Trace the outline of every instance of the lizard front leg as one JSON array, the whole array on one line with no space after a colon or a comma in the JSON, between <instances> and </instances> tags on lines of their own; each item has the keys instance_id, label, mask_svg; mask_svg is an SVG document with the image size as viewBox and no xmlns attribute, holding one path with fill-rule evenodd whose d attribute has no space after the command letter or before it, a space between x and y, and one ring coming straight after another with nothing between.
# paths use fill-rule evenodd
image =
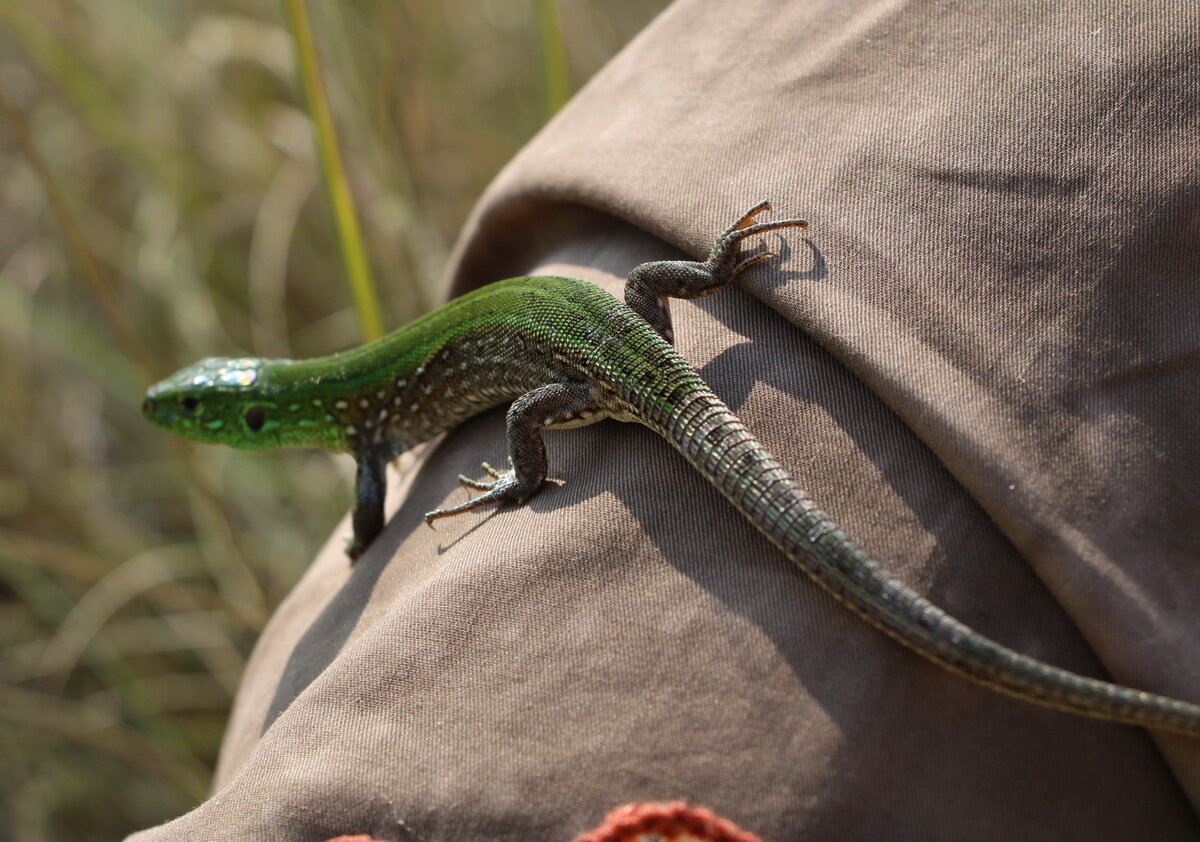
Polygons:
<instances>
[{"instance_id":1,"label":"lizard front leg","mask_svg":"<svg viewBox=\"0 0 1200 842\"><path fill-rule=\"evenodd\" d=\"M356 499L352 517L353 537L345 552L352 561L357 560L384 529L384 504L386 492L385 475L385 460L378 452L366 451L356 455L357 468L356 475Z\"/></svg>"},{"instance_id":2,"label":"lizard front leg","mask_svg":"<svg viewBox=\"0 0 1200 842\"><path fill-rule=\"evenodd\" d=\"M583 383L570 382L546 385L530 391L512 403L506 417L510 470L498 471L485 463L484 468L494 478L490 481L478 481L460 475L459 480L464 486L486 492L462 504L429 512L425 517L427 524L438 518L470 511L487 505L524 504L539 490L547 475L546 451L541 431L546 428L582 421L587 424L604 416L604 411L597 398L594 388Z\"/></svg>"},{"instance_id":3,"label":"lizard front leg","mask_svg":"<svg viewBox=\"0 0 1200 842\"><path fill-rule=\"evenodd\" d=\"M772 207L769 202L763 201L751 208L719 237L706 261L654 261L641 264L633 269L627 278L625 296L627 305L646 320L660 335L673 345L673 334L667 298L692 299L712 294L730 283L745 269L762 260L776 256L771 252L764 252L741 259L739 246L746 237L785 227L807 228L806 220L792 219L755 223L753 218Z\"/></svg>"}]
</instances>

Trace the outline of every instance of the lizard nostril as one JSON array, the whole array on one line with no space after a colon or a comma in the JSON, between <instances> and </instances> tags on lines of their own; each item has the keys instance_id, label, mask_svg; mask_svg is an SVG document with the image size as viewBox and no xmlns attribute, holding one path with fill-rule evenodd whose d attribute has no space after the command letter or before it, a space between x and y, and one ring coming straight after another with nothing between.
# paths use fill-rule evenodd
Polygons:
<instances>
[{"instance_id":1,"label":"lizard nostril","mask_svg":"<svg viewBox=\"0 0 1200 842\"><path fill-rule=\"evenodd\" d=\"M154 402L149 398L145 398L142 404L142 412L147 415L151 413L154 407Z\"/></svg>"}]
</instances>

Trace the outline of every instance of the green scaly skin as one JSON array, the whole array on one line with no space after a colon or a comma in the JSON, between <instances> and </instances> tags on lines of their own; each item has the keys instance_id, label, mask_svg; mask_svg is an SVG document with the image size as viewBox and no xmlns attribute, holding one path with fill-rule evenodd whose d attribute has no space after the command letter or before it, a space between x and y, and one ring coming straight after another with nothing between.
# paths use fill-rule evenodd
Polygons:
<instances>
[{"instance_id":1,"label":"green scaly skin","mask_svg":"<svg viewBox=\"0 0 1200 842\"><path fill-rule=\"evenodd\" d=\"M583 425L607 418L644 423L677 449L739 512L817 582L870 623L933 662L998 691L1072 713L1200 737L1200 706L1071 673L1008 649L959 622L888 575L831 521L673 349L666 297L693 298L716 291L769 252L740 258L743 238L777 228L805 226L799 219L754 224L754 216L770 207L765 202L752 209L720 237L706 262L666 261L642 264L628 276L625 305L587 282L559 277L518 277L479 289L363 348L312 360L209 359L181 371L149 390L143 410L153 423L187 438L244 448L321 447L354 455L358 464L352 559L364 551L383 529L384 465L396 455L495 405L512 402L507 417L511 469L501 472L486 466L491 481L461 480L483 493L465 504L428 513L428 521L492 504L525 503L547 476L542 429Z\"/></svg>"}]
</instances>

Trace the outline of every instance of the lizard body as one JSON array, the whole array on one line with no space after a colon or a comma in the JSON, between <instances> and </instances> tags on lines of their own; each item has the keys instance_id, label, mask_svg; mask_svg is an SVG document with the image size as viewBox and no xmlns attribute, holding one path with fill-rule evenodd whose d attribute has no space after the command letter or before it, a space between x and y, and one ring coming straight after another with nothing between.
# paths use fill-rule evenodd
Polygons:
<instances>
[{"instance_id":1,"label":"lizard body","mask_svg":"<svg viewBox=\"0 0 1200 842\"><path fill-rule=\"evenodd\" d=\"M149 390L143 410L158 425L189 438L244 447L314 446L351 453L358 463L351 558L359 556L383 530L384 465L397 454L493 406L511 402L507 417L510 469L501 472L485 465L491 481L460 480L483 493L466 503L428 513L427 521L491 504L524 503L542 486L547 468L541 429L582 425L606 418L640 422L664 438L748 520L804 571L867 621L936 664L1000 691L1072 713L1200 737L1200 706L1071 673L1011 650L971 629L888 575L832 522L673 348L667 297L692 298L715 292L769 253L740 257L740 244L746 237L777 228L805 226L800 219L755 223L754 216L770 207L764 201L722 234L706 262L662 261L639 265L628 277L625 304L585 281L552 277L513 278L478 289L375 342L351 351L311 360L210 359L185 369Z\"/></svg>"}]
</instances>

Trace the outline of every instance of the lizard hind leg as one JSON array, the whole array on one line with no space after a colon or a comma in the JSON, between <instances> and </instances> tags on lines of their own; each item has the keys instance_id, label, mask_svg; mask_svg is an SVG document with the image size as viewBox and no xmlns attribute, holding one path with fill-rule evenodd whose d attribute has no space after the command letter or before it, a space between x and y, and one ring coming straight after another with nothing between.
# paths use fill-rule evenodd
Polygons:
<instances>
[{"instance_id":1,"label":"lizard hind leg","mask_svg":"<svg viewBox=\"0 0 1200 842\"><path fill-rule=\"evenodd\" d=\"M431 524L436 519L472 511L486 505L524 504L540 489L546 478L548 468L542 430L549 427L570 425L574 422L588 423L607 415L592 386L575 382L543 385L521 396L509 408L506 419L510 469L501 471L484 462L483 467L492 480L476 480L460 475L460 484L484 493L464 503L431 511L425 515L426 524Z\"/></svg>"},{"instance_id":2,"label":"lizard hind leg","mask_svg":"<svg viewBox=\"0 0 1200 842\"><path fill-rule=\"evenodd\" d=\"M709 295L728 285L743 271L756 263L775 256L773 252L764 252L742 258L740 245L747 237L773 230L790 227L807 228L807 221L799 219L788 219L765 222L754 222L758 215L771 209L770 203L764 200L751 208L719 236L705 261L655 261L641 264L633 269L627 277L625 292L626 303L669 342L674 342L667 298L693 299Z\"/></svg>"}]
</instances>

